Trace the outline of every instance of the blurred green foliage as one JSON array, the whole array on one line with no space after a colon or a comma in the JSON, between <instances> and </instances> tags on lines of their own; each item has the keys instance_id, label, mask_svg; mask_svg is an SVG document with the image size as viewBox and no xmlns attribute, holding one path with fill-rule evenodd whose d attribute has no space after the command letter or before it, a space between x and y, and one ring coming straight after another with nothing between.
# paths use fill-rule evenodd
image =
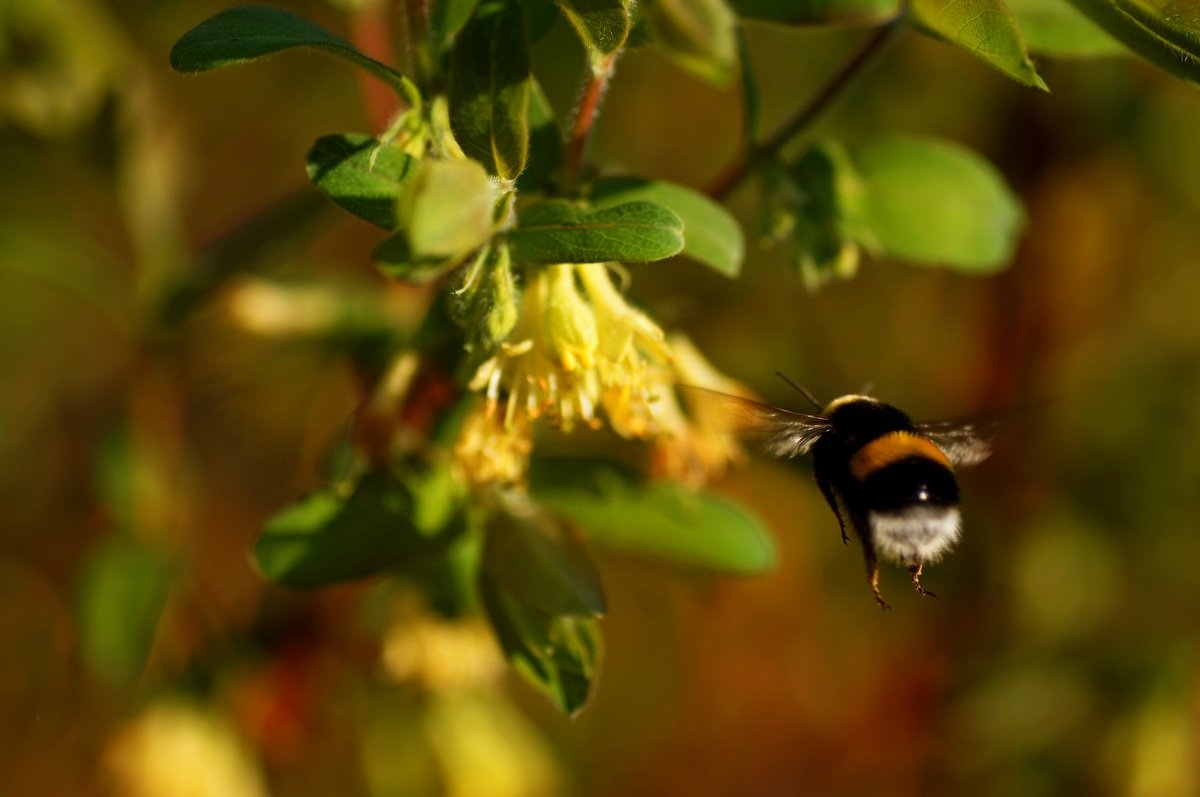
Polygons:
<instances>
[{"instance_id":1,"label":"blurred green foliage","mask_svg":"<svg viewBox=\"0 0 1200 797\"><path fill-rule=\"evenodd\" d=\"M1186 795L1200 790L1199 660L1193 609L1200 602L1200 95L1130 54L1194 81L1195 20L1142 0L964 3L1001 17L1009 50L999 67L1054 94L1023 88L980 60L910 30L786 146L765 154L738 132L784 128L899 2L656 2L639 31L623 3L526 3L528 79L522 62L455 51L456 34L518 4L435 3L429 53L375 45L411 23L402 5L287 3L291 16L260 10L255 55L300 46L348 53L429 115L379 130L370 91L326 60L285 52L255 67L198 78L168 70L168 53L182 32L227 7L153 0L17 1L0 8L0 793L461 795L817 793ZM629 255L629 240L595 241L595 217L623 207L650 230L632 290L647 313L687 330L714 363L785 407L795 399L770 375L780 369L827 397L873 382L883 397L924 417L1037 405L1004 425L995 460L963 478L965 541L926 578L942 601L897 600L894 614L877 613L804 466L755 459L699 492L629 474L641 448L596 430L539 433L528 493L544 509L488 504L451 473L450 443L470 427L457 361L477 363L517 324L501 298L528 284L499 278L553 244L555 261ZM583 76L604 72L631 39L610 81L576 194L520 206L475 202L495 181L440 177L462 132L494 177L521 176L522 203L561 190L572 108ZM463 263L486 289L460 306L384 275L438 280ZM947 3L919 3L920 24L961 48L978 50L990 31L945 32ZM750 177L727 195L736 222L702 194L744 156ZM743 37L755 100L741 100L729 30ZM459 70L449 96L469 97L467 122L435 98L444 69ZM310 586L385 571L385 577L301 594L262 579ZM454 242L413 219L459 213ZM245 45L187 55L193 66L246 56ZM548 705L507 679L503 658L553 699ZM468 358L453 318L486 328ZM503 91L477 82L496 63L515 68ZM566 238L520 231L554 216ZM419 366L395 354L411 345L427 356ZM891 259L957 268L905 269Z\"/></svg>"}]
</instances>

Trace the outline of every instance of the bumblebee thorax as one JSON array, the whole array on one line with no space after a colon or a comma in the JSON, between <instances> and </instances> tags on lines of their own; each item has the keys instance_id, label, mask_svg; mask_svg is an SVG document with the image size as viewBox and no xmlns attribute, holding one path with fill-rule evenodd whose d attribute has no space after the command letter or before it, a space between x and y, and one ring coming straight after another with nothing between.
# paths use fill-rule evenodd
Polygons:
<instances>
[{"instance_id":1,"label":"bumblebee thorax","mask_svg":"<svg viewBox=\"0 0 1200 797\"><path fill-rule=\"evenodd\" d=\"M861 445L885 434L912 429L912 422L907 415L895 407L870 397L855 395L847 395L839 398L830 403L823 414L831 421L835 433L846 442Z\"/></svg>"},{"instance_id":2,"label":"bumblebee thorax","mask_svg":"<svg viewBox=\"0 0 1200 797\"><path fill-rule=\"evenodd\" d=\"M877 404L881 403L878 400L868 396L854 394L850 394L833 399L824 409L822 414L829 418L838 409L844 406L855 403L862 402Z\"/></svg>"}]
</instances>

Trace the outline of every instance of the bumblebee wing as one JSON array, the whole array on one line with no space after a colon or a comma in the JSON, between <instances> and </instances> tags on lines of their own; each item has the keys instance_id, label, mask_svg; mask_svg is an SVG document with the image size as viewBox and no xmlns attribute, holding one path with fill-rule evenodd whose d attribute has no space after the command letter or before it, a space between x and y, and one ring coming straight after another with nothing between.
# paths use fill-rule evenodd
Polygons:
<instances>
[{"instance_id":1,"label":"bumblebee wing","mask_svg":"<svg viewBox=\"0 0 1200 797\"><path fill-rule=\"evenodd\" d=\"M831 425L827 418L792 411L752 401L750 424L744 427L744 434L760 443L764 450L774 456L790 458L800 455L808 454L814 444L831 429Z\"/></svg>"},{"instance_id":2,"label":"bumblebee wing","mask_svg":"<svg viewBox=\"0 0 1200 797\"><path fill-rule=\"evenodd\" d=\"M996 425L996 421L945 421L916 424L916 429L939 447L955 467L967 467L975 465L984 460L991 454L991 435Z\"/></svg>"},{"instance_id":3,"label":"bumblebee wing","mask_svg":"<svg viewBox=\"0 0 1200 797\"><path fill-rule=\"evenodd\" d=\"M718 411L722 421L730 430L758 443L766 452L778 457L791 457L807 454L818 439L830 430L831 423L826 417L796 412L762 403L751 399L692 386L680 386L690 408L700 412Z\"/></svg>"}]
</instances>

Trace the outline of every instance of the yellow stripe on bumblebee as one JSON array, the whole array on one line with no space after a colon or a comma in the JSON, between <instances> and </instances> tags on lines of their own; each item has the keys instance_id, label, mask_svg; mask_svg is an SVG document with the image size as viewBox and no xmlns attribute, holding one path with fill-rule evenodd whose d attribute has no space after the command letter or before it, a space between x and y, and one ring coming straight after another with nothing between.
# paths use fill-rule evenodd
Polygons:
<instances>
[{"instance_id":1,"label":"yellow stripe on bumblebee","mask_svg":"<svg viewBox=\"0 0 1200 797\"><path fill-rule=\"evenodd\" d=\"M927 438L909 431L896 431L884 435L864 445L851 457L850 464L851 475L859 482L866 480L870 475L896 462L909 457L921 457L930 459L952 471L951 463L939 447Z\"/></svg>"}]
</instances>

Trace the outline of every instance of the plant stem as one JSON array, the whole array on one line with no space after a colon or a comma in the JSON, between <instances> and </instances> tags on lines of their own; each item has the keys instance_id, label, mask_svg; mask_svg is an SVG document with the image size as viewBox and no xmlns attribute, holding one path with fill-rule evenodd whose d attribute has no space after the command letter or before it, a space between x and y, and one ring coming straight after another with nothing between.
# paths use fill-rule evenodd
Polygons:
<instances>
[{"instance_id":1,"label":"plant stem","mask_svg":"<svg viewBox=\"0 0 1200 797\"><path fill-rule=\"evenodd\" d=\"M311 234L320 227L324 216L334 207L318 193L309 188L296 190L250 216L233 229L208 244L198 253L193 254L187 267L174 284L167 285L157 307L159 322L169 329L178 328L205 302L231 278L254 269L269 255L288 254L306 245Z\"/></svg>"},{"instance_id":2,"label":"plant stem","mask_svg":"<svg viewBox=\"0 0 1200 797\"><path fill-rule=\"evenodd\" d=\"M586 147L598 113L598 109L620 51L607 57L597 68L592 70L584 86L567 141L562 180L562 192L566 195L573 193L576 188L582 168Z\"/></svg>"},{"instance_id":3,"label":"plant stem","mask_svg":"<svg viewBox=\"0 0 1200 797\"><path fill-rule=\"evenodd\" d=\"M706 188L706 193L717 199L724 198L744 181L759 162L775 154L792 139L809 128L885 48L903 26L902 15L875 30L830 79L793 116L788 119L773 133L752 149L748 155L741 156L728 165Z\"/></svg>"}]
</instances>

